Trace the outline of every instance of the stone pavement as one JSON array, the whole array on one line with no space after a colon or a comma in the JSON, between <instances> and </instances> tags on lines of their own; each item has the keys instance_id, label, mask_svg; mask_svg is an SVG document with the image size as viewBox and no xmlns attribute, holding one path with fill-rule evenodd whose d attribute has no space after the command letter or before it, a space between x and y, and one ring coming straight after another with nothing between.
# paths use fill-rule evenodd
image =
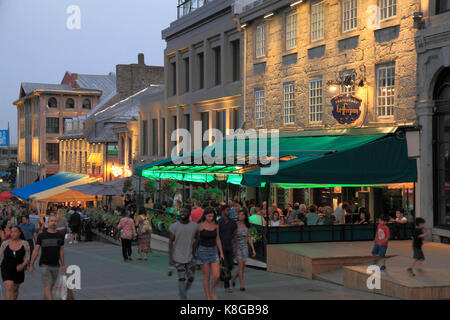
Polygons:
<instances>
[{"instance_id":1,"label":"stone pavement","mask_svg":"<svg viewBox=\"0 0 450 320\"><path fill-rule=\"evenodd\" d=\"M73 245L66 245L66 265L79 265L81 269L82 286L81 290L75 292L75 299L83 300L178 299L177 275L171 277L167 276L168 266L168 257L166 253L154 252L147 261L140 261L136 260L137 247L133 247L133 261L124 263L121 254L121 248L111 244L96 242L83 243ZM344 300L355 299L366 299L375 300L388 298L382 296L348 289L341 286L315 280L308 280L284 275L269 273L265 271L247 268L245 274L247 292L236 290L230 294L226 294L222 287L218 288L217 295L219 299L235 300L262 299L290 300L295 299L340 299ZM21 287L19 299L42 300L43 290L38 267L34 276L27 273L25 282ZM204 299L202 284L202 273L198 272L193 286L189 293L189 298L200 300Z\"/></svg>"}]
</instances>

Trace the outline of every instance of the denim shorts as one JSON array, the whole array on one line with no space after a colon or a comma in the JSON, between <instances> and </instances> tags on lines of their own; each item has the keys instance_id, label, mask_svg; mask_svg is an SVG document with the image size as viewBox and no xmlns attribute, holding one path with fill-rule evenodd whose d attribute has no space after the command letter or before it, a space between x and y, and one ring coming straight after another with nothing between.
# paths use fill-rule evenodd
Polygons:
<instances>
[{"instance_id":1,"label":"denim shorts","mask_svg":"<svg viewBox=\"0 0 450 320\"><path fill-rule=\"evenodd\" d=\"M387 249L387 246L381 246L375 243L373 249L372 248L372 253L373 255L377 255L382 258L385 258Z\"/></svg>"},{"instance_id":2,"label":"denim shorts","mask_svg":"<svg viewBox=\"0 0 450 320\"><path fill-rule=\"evenodd\" d=\"M218 250L217 246L209 247L201 246L201 244L198 248L197 255L197 263L201 265L201 264L205 264L214 263L219 261Z\"/></svg>"}]
</instances>

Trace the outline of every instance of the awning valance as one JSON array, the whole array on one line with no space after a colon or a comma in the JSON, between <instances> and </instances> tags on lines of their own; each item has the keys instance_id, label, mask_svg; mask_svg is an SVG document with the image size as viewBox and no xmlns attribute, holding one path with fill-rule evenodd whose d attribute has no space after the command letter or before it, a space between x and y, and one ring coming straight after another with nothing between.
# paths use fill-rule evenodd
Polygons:
<instances>
[{"instance_id":1,"label":"awning valance","mask_svg":"<svg viewBox=\"0 0 450 320\"><path fill-rule=\"evenodd\" d=\"M102 158L103 158L101 153L91 153L88 158L88 163L96 164L102 164Z\"/></svg>"},{"instance_id":2,"label":"awning valance","mask_svg":"<svg viewBox=\"0 0 450 320\"><path fill-rule=\"evenodd\" d=\"M63 185L59 186L31 195L30 198L32 200L44 202L57 202L80 201L90 201L95 200L95 197L85 196L84 194L71 190L70 187L93 182L97 180L96 178L92 178L83 174L83 177L79 179Z\"/></svg>"},{"instance_id":3,"label":"awning valance","mask_svg":"<svg viewBox=\"0 0 450 320\"><path fill-rule=\"evenodd\" d=\"M87 175L78 174L70 173L60 172L45 179L12 191L10 192L14 195L24 200L29 200L31 196L48 190L68 184L78 180L89 178Z\"/></svg>"},{"instance_id":4,"label":"awning valance","mask_svg":"<svg viewBox=\"0 0 450 320\"><path fill-rule=\"evenodd\" d=\"M406 138L404 134L394 134L363 144L357 147L330 154L308 161L300 161L296 159L280 164L280 168L276 175L262 175L259 169L243 175L242 185L257 186L263 182L272 183L344 185L383 185L387 184L417 182L417 171L416 160L408 158Z\"/></svg>"}]
</instances>

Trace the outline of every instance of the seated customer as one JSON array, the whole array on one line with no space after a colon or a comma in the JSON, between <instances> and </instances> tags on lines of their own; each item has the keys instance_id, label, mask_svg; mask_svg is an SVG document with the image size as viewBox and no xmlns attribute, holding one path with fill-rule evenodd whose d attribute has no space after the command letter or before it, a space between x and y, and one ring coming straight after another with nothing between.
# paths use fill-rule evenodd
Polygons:
<instances>
[{"instance_id":1,"label":"seated customer","mask_svg":"<svg viewBox=\"0 0 450 320\"><path fill-rule=\"evenodd\" d=\"M320 225L332 225L336 223L336 219L334 215L333 216L333 211L331 207L328 206L324 208L324 216L320 218L317 224Z\"/></svg>"},{"instance_id":2,"label":"seated customer","mask_svg":"<svg viewBox=\"0 0 450 320\"><path fill-rule=\"evenodd\" d=\"M360 215L360 220L355 223L356 224L365 225L369 224L369 220L370 219L366 218L371 216L366 212L361 212Z\"/></svg>"},{"instance_id":3,"label":"seated customer","mask_svg":"<svg viewBox=\"0 0 450 320\"><path fill-rule=\"evenodd\" d=\"M295 203L294 206L293 210L291 211L287 217L287 224L289 224L293 223L294 220L298 218L299 211L300 205L299 203Z\"/></svg>"},{"instance_id":4,"label":"seated customer","mask_svg":"<svg viewBox=\"0 0 450 320\"><path fill-rule=\"evenodd\" d=\"M309 208L309 213L306 215L307 223L308 226L317 225L319 217L317 213L317 209L316 206L312 205Z\"/></svg>"},{"instance_id":5,"label":"seated customer","mask_svg":"<svg viewBox=\"0 0 450 320\"><path fill-rule=\"evenodd\" d=\"M270 226L273 227L279 227L280 225L280 215L278 211L274 211L276 212L273 212L273 215L271 220L270 221Z\"/></svg>"},{"instance_id":6,"label":"seated customer","mask_svg":"<svg viewBox=\"0 0 450 320\"><path fill-rule=\"evenodd\" d=\"M255 207L255 213L253 214L248 218L250 223L253 224L262 226L265 225L265 222L262 216L263 212L259 207L257 204Z\"/></svg>"},{"instance_id":7,"label":"seated customer","mask_svg":"<svg viewBox=\"0 0 450 320\"><path fill-rule=\"evenodd\" d=\"M404 217L404 209L402 208L403 209L396 210L396 218L392 220L391 219L393 230L393 237L394 239L398 239L401 237L400 232L401 226L402 226L407 223L407 219L408 218Z\"/></svg>"}]
</instances>

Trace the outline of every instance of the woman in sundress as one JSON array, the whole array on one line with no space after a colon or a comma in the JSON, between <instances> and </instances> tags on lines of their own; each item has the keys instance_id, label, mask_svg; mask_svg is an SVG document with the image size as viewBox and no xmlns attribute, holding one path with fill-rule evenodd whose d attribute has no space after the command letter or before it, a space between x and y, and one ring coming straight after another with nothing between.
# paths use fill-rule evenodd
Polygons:
<instances>
[{"instance_id":1,"label":"woman in sundress","mask_svg":"<svg viewBox=\"0 0 450 320\"><path fill-rule=\"evenodd\" d=\"M136 220L136 225L138 232L137 231L138 243L138 260L142 260L142 254L144 254L144 260L147 260L147 254L152 253L151 246L151 221L150 216L143 207L139 209L139 214Z\"/></svg>"},{"instance_id":2,"label":"woman in sundress","mask_svg":"<svg viewBox=\"0 0 450 320\"><path fill-rule=\"evenodd\" d=\"M249 252L248 244L250 244L251 250L252 248L253 257L256 256L254 245L250 233L250 224L247 211L245 208L241 208L238 215L238 219L237 224L238 228L237 231L238 245L236 259L238 263L238 271L232 279L232 284L234 288L237 277L239 277L240 283L240 291L245 291L244 282L244 273L246 262Z\"/></svg>"}]
</instances>

